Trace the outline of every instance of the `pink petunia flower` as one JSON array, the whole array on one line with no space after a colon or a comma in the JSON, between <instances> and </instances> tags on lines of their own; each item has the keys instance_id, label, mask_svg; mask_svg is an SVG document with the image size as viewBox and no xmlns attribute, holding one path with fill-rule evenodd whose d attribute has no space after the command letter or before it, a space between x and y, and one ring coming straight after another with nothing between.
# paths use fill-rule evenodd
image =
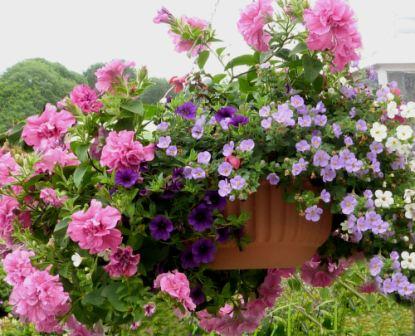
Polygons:
<instances>
[{"instance_id":1,"label":"pink petunia flower","mask_svg":"<svg viewBox=\"0 0 415 336\"><path fill-rule=\"evenodd\" d=\"M162 7L159 11L158 9L157 15L154 17L153 22L157 24L164 23L169 23L170 19L171 17L172 19L172 14L164 7Z\"/></svg>"},{"instance_id":2,"label":"pink petunia flower","mask_svg":"<svg viewBox=\"0 0 415 336\"><path fill-rule=\"evenodd\" d=\"M115 278L123 276L130 277L134 275L137 271L137 266L140 260L140 254L134 255L131 246L124 247L126 248L118 247L110 256L110 263L103 268L108 272L110 276Z\"/></svg>"},{"instance_id":3,"label":"pink petunia flower","mask_svg":"<svg viewBox=\"0 0 415 336\"><path fill-rule=\"evenodd\" d=\"M51 205L55 207L61 207L68 197L64 196L60 197L54 189L50 188L43 188L40 193L40 199L41 199L47 204Z\"/></svg>"},{"instance_id":4,"label":"pink petunia flower","mask_svg":"<svg viewBox=\"0 0 415 336\"><path fill-rule=\"evenodd\" d=\"M175 76L174 76L169 80L169 84L173 86L174 88L174 92L176 93L180 93L183 89L186 82L186 76L179 77Z\"/></svg>"},{"instance_id":5,"label":"pink petunia flower","mask_svg":"<svg viewBox=\"0 0 415 336\"><path fill-rule=\"evenodd\" d=\"M12 157L10 152L6 152L4 153L0 151L0 187L2 187L7 184L15 182L15 176L20 174L20 167L16 162L13 157Z\"/></svg>"},{"instance_id":6,"label":"pink petunia flower","mask_svg":"<svg viewBox=\"0 0 415 336\"><path fill-rule=\"evenodd\" d=\"M25 142L30 146L39 151L45 150L49 148L53 148L60 145L62 139L68 130L76 121L73 115L69 112L65 110L58 112L56 111L56 107L50 104L47 104L44 111L41 115L28 117L26 124L23 129L22 136Z\"/></svg>"},{"instance_id":7,"label":"pink petunia flower","mask_svg":"<svg viewBox=\"0 0 415 336\"><path fill-rule=\"evenodd\" d=\"M102 102L98 101L98 97L95 91L85 84L82 84L75 87L72 91L70 95L70 100L71 98L72 103L79 107L83 112L87 114L92 113L97 113L103 106Z\"/></svg>"},{"instance_id":8,"label":"pink petunia flower","mask_svg":"<svg viewBox=\"0 0 415 336\"><path fill-rule=\"evenodd\" d=\"M97 79L95 87L100 93L111 92L113 91L113 86L120 83L124 82L128 78L126 74L124 73L126 69L130 68L131 69L135 67L135 63L131 61L128 62L120 60L113 60L96 71L95 74Z\"/></svg>"},{"instance_id":9,"label":"pink petunia flower","mask_svg":"<svg viewBox=\"0 0 415 336\"><path fill-rule=\"evenodd\" d=\"M239 20L237 24L238 29L247 43L256 50L264 52L269 50L269 43L271 39L271 35L264 31L264 27L269 17L273 16L272 0L257 0L257 1L247 6L242 12Z\"/></svg>"},{"instance_id":10,"label":"pink petunia flower","mask_svg":"<svg viewBox=\"0 0 415 336\"><path fill-rule=\"evenodd\" d=\"M141 163L146 161L150 161L154 159L155 146L152 144L144 146L138 141L134 140L136 134L132 131L128 131L124 130L120 132L111 131L106 139L106 143L102 151L100 162L102 166L107 166L110 170L123 168L138 169Z\"/></svg>"},{"instance_id":11,"label":"pink petunia flower","mask_svg":"<svg viewBox=\"0 0 415 336\"><path fill-rule=\"evenodd\" d=\"M154 282L154 288L160 288L160 290L167 293L172 297L176 299L183 304L185 308L191 311L195 309L196 307L190 296L190 287L189 282L185 274L184 274L175 270L172 272L163 273L158 275Z\"/></svg>"},{"instance_id":12,"label":"pink petunia flower","mask_svg":"<svg viewBox=\"0 0 415 336\"><path fill-rule=\"evenodd\" d=\"M333 63L335 71L342 71L345 65L353 61L358 61L360 58L356 50L362 46L360 34L357 30L353 11L345 1L341 0L318 0L313 9L305 9L304 16L305 25L309 33L307 41L308 49L321 51L328 50L333 53L334 57Z\"/></svg>"},{"instance_id":13,"label":"pink petunia flower","mask_svg":"<svg viewBox=\"0 0 415 336\"><path fill-rule=\"evenodd\" d=\"M36 269L32 266L30 258L35 255L32 251L28 251L23 249L16 249L5 257L3 261L3 267L6 274L5 280L8 284L12 286L16 286L21 285L26 277L33 273Z\"/></svg>"},{"instance_id":14,"label":"pink petunia flower","mask_svg":"<svg viewBox=\"0 0 415 336\"><path fill-rule=\"evenodd\" d=\"M123 239L120 231L116 227L121 218L121 214L116 208L109 206L103 207L101 202L92 199L90 206L87 211L78 211L71 215L72 221L69 223L67 232L69 236L73 241L78 242L80 247L87 250L92 254L100 253L108 249L117 249Z\"/></svg>"},{"instance_id":15,"label":"pink petunia flower","mask_svg":"<svg viewBox=\"0 0 415 336\"><path fill-rule=\"evenodd\" d=\"M70 331L69 336L101 336L104 334L103 333L97 330L92 330L92 331L86 328L86 327L76 320L76 319L73 315L68 318L68 319L65 326L65 330Z\"/></svg>"},{"instance_id":16,"label":"pink petunia flower","mask_svg":"<svg viewBox=\"0 0 415 336\"><path fill-rule=\"evenodd\" d=\"M12 244L13 222L16 217L15 211L18 210L19 205L18 201L14 198L9 196L4 195L0 197L0 238L6 241L7 244Z\"/></svg>"},{"instance_id":17,"label":"pink petunia flower","mask_svg":"<svg viewBox=\"0 0 415 336\"><path fill-rule=\"evenodd\" d=\"M27 276L21 284L14 287L10 296L9 302L14 306L14 312L20 316L23 320L27 320L33 323L38 331L43 332L60 332L62 329L59 324L57 317L61 316L67 313L69 309L69 296L64 290L62 285L59 280L59 276L53 276L46 270L42 271L36 270Z\"/></svg>"},{"instance_id":18,"label":"pink petunia flower","mask_svg":"<svg viewBox=\"0 0 415 336\"><path fill-rule=\"evenodd\" d=\"M55 148L52 148L45 151L42 155L40 161L35 164L36 172L39 173L45 173L52 174L55 167L58 165L62 167L71 166L75 166L80 163L75 155L71 153L66 149L59 147Z\"/></svg>"}]
</instances>

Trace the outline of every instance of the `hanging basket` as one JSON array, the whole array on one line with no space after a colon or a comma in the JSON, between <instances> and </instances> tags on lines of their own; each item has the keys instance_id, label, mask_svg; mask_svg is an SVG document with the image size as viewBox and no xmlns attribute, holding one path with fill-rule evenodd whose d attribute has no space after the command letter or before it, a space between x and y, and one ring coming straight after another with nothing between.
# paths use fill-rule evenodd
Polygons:
<instances>
[{"instance_id":1,"label":"hanging basket","mask_svg":"<svg viewBox=\"0 0 415 336\"><path fill-rule=\"evenodd\" d=\"M304 216L300 216L294 204L287 203L283 198L283 190L264 182L256 193L252 195L245 201L228 202L225 212L227 216L233 214L238 215L242 212L247 212L251 214L251 218L246 224L244 230L251 240L242 251L232 242L219 245L214 262L209 267L217 270L283 268L300 266L312 257L318 248L328 239L331 229L332 217L328 210L324 211L319 222L307 221Z\"/></svg>"}]
</instances>

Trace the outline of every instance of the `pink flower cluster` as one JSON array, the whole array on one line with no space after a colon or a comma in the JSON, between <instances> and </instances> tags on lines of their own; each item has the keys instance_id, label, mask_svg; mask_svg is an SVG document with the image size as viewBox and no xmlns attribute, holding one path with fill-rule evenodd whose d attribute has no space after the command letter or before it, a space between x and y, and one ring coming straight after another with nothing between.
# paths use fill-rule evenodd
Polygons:
<instances>
[{"instance_id":1,"label":"pink flower cluster","mask_svg":"<svg viewBox=\"0 0 415 336\"><path fill-rule=\"evenodd\" d=\"M85 326L78 322L74 316L70 316L65 326L65 330L70 331L69 336L102 336L103 332L99 330L94 330L92 331L87 329ZM97 329L99 328L94 328Z\"/></svg>"},{"instance_id":2,"label":"pink flower cluster","mask_svg":"<svg viewBox=\"0 0 415 336\"><path fill-rule=\"evenodd\" d=\"M257 1L247 6L241 14L240 18L237 23L238 30L243 36L247 43L256 50L264 52L269 50L269 43L271 39L271 35L263 30L266 24L268 19L273 15L272 0L257 0Z\"/></svg>"},{"instance_id":3,"label":"pink flower cluster","mask_svg":"<svg viewBox=\"0 0 415 336\"><path fill-rule=\"evenodd\" d=\"M113 60L102 67L95 72L97 80L95 86L97 90L101 93L110 92L114 92L114 85L122 83L128 79L128 75L124 73L129 68L131 69L135 67L135 63L131 61Z\"/></svg>"},{"instance_id":4,"label":"pink flower cluster","mask_svg":"<svg viewBox=\"0 0 415 336\"><path fill-rule=\"evenodd\" d=\"M9 196L4 195L0 197L0 239L3 239L7 244L11 244L12 242L13 222L16 217L16 212L18 209L19 205L18 201L14 198Z\"/></svg>"},{"instance_id":5,"label":"pink flower cluster","mask_svg":"<svg viewBox=\"0 0 415 336\"><path fill-rule=\"evenodd\" d=\"M36 172L39 173L47 173L52 174L54 167L58 165L62 167L71 166L75 166L79 164L79 161L76 156L72 153L68 151L68 149L61 147L57 147L55 148L51 148L46 150L42 155L40 161L35 164Z\"/></svg>"},{"instance_id":6,"label":"pink flower cluster","mask_svg":"<svg viewBox=\"0 0 415 336\"><path fill-rule=\"evenodd\" d=\"M103 207L101 202L92 199L90 206L87 211L78 211L71 215L72 221L69 223L67 232L69 236L73 241L78 242L80 247L87 250L92 254L100 253L108 249L117 249L123 239L121 233L116 227L121 218L121 214L116 208L109 206Z\"/></svg>"},{"instance_id":7,"label":"pink flower cluster","mask_svg":"<svg viewBox=\"0 0 415 336\"><path fill-rule=\"evenodd\" d=\"M339 276L349 267L352 260L342 260L337 263L333 263L329 261L327 263L323 263L321 259L318 255L314 255L312 259L304 264L301 269L301 277L304 282L315 287L327 287L331 285L335 280Z\"/></svg>"},{"instance_id":8,"label":"pink flower cluster","mask_svg":"<svg viewBox=\"0 0 415 336\"><path fill-rule=\"evenodd\" d=\"M124 247L126 248L118 247L110 256L110 263L103 268L108 272L110 276L115 278L124 276L129 277L133 276L137 271L137 266L140 260L140 254L134 255L133 250L130 246Z\"/></svg>"},{"instance_id":9,"label":"pink flower cluster","mask_svg":"<svg viewBox=\"0 0 415 336\"><path fill-rule=\"evenodd\" d=\"M160 290L167 293L172 297L176 299L188 310L193 311L196 307L190 296L190 287L189 282L185 274L184 274L175 270L172 272L163 273L158 275L154 282L154 288L160 288Z\"/></svg>"},{"instance_id":10,"label":"pink flower cluster","mask_svg":"<svg viewBox=\"0 0 415 336\"><path fill-rule=\"evenodd\" d=\"M258 327L261 321L265 315L266 309L273 307L277 298L281 295L282 291L281 282L282 278L291 276L294 271L293 269L270 269L258 291L259 297L254 299L250 299L247 303L242 302L237 310L228 304L221 308L216 316L209 313L205 310L198 312L199 324L206 332L216 332L224 336L238 336L244 333L250 333L255 331Z\"/></svg>"},{"instance_id":11,"label":"pink flower cluster","mask_svg":"<svg viewBox=\"0 0 415 336\"><path fill-rule=\"evenodd\" d=\"M304 10L304 21L309 34L307 41L308 49L321 51L328 50L333 53L334 57L333 63L335 71L342 71L345 65L353 61L358 61L360 58L356 50L362 46L360 34L357 29L353 11L345 1L341 0L318 0L314 8Z\"/></svg>"},{"instance_id":12,"label":"pink flower cluster","mask_svg":"<svg viewBox=\"0 0 415 336\"><path fill-rule=\"evenodd\" d=\"M42 271L35 268L31 265L30 257L34 256L33 252L17 249L5 257L3 264L6 274L6 281L14 287L8 301L14 306L14 312L19 315L21 319L33 323L38 331L43 332L61 332L62 329L57 318L67 313L70 307L69 304L70 299L59 280L59 276L54 276L49 273L48 269Z\"/></svg>"},{"instance_id":13,"label":"pink flower cluster","mask_svg":"<svg viewBox=\"0 0 415 336\"><path fill-rule=\"evenodd\" d=\"M103 106L102 102L98 101L98 97L95 91L85 84L82 84L75 87L72 91L70 95L70 100L71 98L72 103L79 107L83 112L87 114L92 113L97 113Z\"/></svg>"},{"instance_id":14,"label":"pink flower cluster","mask_svg":"<svg viewBox=\"0 0 415 336\"><path fill-rule=\"evenodd\" d=\"M60 197L54 189L50 188L43 188L40 192L40 199L42 199L46 204L51 205L55 207L61 207L68 197L64 196Z\"/></svg>"},{"instance_id":15,"label":"pink flower cluster","mask_svg":"<svg viewBox=\"0 0 415 336\"><path fill-rule=\"evenodd\" d=\"M39 116L35 115L28 118L26 124L23 129L22 136L24 140L29 146L33 146L34 149L38 151L44 151L50 148L54 148L60 145L63 138L69 128L75 123L75 119L72 114L65 110L57 112L56 107L50 104L47 104L43 113Z\"/></svg>"},{"instance_id":16,"label":"pink flower cluster","mask_svg":"<svg viewBox=\"0 0 415 336\"><path fill-rule=\"evenodd\" d=\"M150 161L154 159L154 154L155 146L152 144L144 146L138 141L134 140L136 134L132 131L128 131L124 130L118 133L114 131L110 132L106 140L106 143L102 151L100 162L102 166L107 166L111 170L123 168L128 168L138 170L142 162L146 161Z\"/></svg>"},{"instance_id":17,"label":"pink flower cluster","mask_svg":"<svg viewBox=\"0 0 415 336\"><path fill-rule=\"evenodd\" d=\"M20 172L20 167L16 162L9 152L1 152L0 150L0 187L2 187L7 184L9 184L15 182L15 178L14 176L18 175Z\"/></svg>"}]
</instances>

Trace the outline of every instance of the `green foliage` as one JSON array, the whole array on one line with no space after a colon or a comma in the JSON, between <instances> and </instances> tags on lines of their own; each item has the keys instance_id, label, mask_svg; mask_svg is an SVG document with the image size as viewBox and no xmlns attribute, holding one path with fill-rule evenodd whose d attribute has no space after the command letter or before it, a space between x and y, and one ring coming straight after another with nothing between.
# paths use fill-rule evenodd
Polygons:
<instances>
[{"instance_id":1,"label":"green foliage","mask_svg":"<svg viewBox=\"0 0 415 336\"><path fill-rule=\"evenodd\" d=\"M153 85L147 88L141 96L141 99L144 103L149 104L154 104L160 101L160 100L170 88L171 87L167 80L163 78L152 78L150 79L153 84Z\"/></svg>"},{"instance_id":2,"label":"green foliage","mask_svg":"<svg viewBox=\"0 0 415 336\"><path fill-rule=\"evenodd\" d=\"M7 70L0 78L0 129L4 129L30 115L36 114L43 109L44 105L49 102L54 104L68 94L76 84L84 82L83 76L67 69L62 65L58 63L53 63L40 58L38 59L31 59L20 62Z\"/></svg>"}]
</instances>

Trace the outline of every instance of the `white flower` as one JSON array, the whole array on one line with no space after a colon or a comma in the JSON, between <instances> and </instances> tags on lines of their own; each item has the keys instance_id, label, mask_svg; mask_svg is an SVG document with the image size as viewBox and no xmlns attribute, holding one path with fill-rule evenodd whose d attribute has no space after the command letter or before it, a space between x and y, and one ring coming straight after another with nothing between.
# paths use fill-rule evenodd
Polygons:
<instances>
[{"instance_id":1,"label":"white flower","mask_svg":"<svg viewBox=\"0 0 415 336\"><path fill-rule=\"evenodd\" d=\"M76 253L72 255L71 258L72 261L74 266L77 267L79 267L82 262L83 258L77 253Z\"/></svg>"},{"instance_id":2,"label":"white flower","mask_svg":"<svg viewBox=\"0 0 415 336\"><path fill-rule=\"evenodd\" d=\"M393 194L389 191L385 191L377 190L375 192L376 199L375 200L375 206L378 207L385 208L389 208L394 202L392 195Z\"/></svg>"},{"instance_id":3,"label":"white flower","mask_svg":"<svg viewBox=\"0 0 415 336\"><path fill-rule=\"evenodd\" d=\"M348 83L347 79L345 77L341 77L340 79L339 77L339 82L344 86Z\"/></svg>"},{"instance_id":4,"label":"white flower","mask_svg":"<svg viewBox=\"0 0 415 336\"><path fill-rule=\"evenodd\" d=\"M387 108L387 116L392 119L396 117L395 116L399 114L399 109L398 111L397 103L395 101L391 101L393 102L388 103Z\"/></svg>"},{"instance_id":5,"label":"white flower","mask_svg":"<svg viewBox=\"0 0 415 336\"><path fill-rule=\"evenodd\" d=\"M207 86L211 85L212 83L212 79L213 78L209 77L206 76L202 78L202 83Z\"/></svg>"},{"instance_id":6,"label":"white flower","mask_svg":"<svg viewBox=\"0 0 415 336\"><path fill-rule=\"evenodd\" d=\"M329 88L328 90L328 94L332 95L336 94L336 92L334 88Z\"/></svg>"},{"instance_id":7,"label":"white flower","mask_svg":"<svg viewBox=\"0 0 415 336\"><path fill-rule=\"evenodd\" d=\"M389 101L390 101L394 100L395 96L391 93L388 93L386 96Z\"/></svg>"},{"instance_id":8,"label":"white flower","mask_svg":"<svg viewBox=\"0 0 415 336\"><path fill-rule=\"evenodd\" d=\"M415 204L406 204L404 208L405 208L405 218L410 219L414 219L415 217Z\"/></svg>"},{"instance_id":9,"label":"white flower","mask_svg":"<svg viewBox=\"0 0 415 336\"><path fill-rule=\"evenodd\" d=\"M412 203L412 199L414 195L415 197L415 190L409 189L405 189L404 194L404 201L407 205L408 204Z\"/></svg>"},{"instance_id":10,"label":"white flower","mask_svg":"<svg viewBox=\"0 0 415 336\"><path fill-rule=\"evenodd\" d=\"M393 137L389 137L386 142L385 145L389 150L393 152L394 151L399 151L401 147L401 143L397 138Z\"/></svg>"},{"instance_id":11,"label":"white flower","mask_svg":"<svg viewBox=\"0 0 415 336\"><path fill-rule=\"evenodd\" d=\"M401 113L402 117L407 118L414 118L415 116L415 102L409 102L405 105L401 105Z\"/></svg>"},{"instance_id":12,"label":"white flower","mask_svg":"<svg viewBox=\"0 0 415 336\"><path fill-rule=\"evenodd\" d=\"M409 161L408 164L409 167L412 172L415 172L415 159L413 159Z\"/></svg>"},{"instance_id":13,"label":"white flower","mask_svg":"<svg viewBox=\"0 0 415 336\"><path fill-rule=\"evenodd\" d=\"M379 123L380 122L375 122L372 127L370 131L371 136L373 137L375 141L380 142L382 142L387 136L387 130L386 126Z\"/></svg>"},{"instance_id":14,"label":"white flower","mask_svg":"<svg viewBox=\"0 0 415 336\"><path fill-rule=\"evenodd\" d=\"M411 127L407 125L401 125L397 127L396 132L398 139L403 140L407 140L411 138L413 134L413 131Z\"/></svg>"},{"instance_id":15,"label":"white flower","mask_svg":"<svg viewBox=\"0 0 415 336\"><path fill-rule=\"evenodd\" d=\"M167 98L166 97L162 97L159 101L159 103L164 105L165 104L167 103Z\"/></svg>"},{"instance_id":16,"label":"white flower","mask_svg":"<svg viewBox=\"0 0 415 336\"><path fill-rule=\"evenodd\" d=\"M401 253L402 260L401 263L401 267L404 269L415 270L415 252L412 252L410 253L406 251L405 251Z\"/></svg>"}]
</instances>

